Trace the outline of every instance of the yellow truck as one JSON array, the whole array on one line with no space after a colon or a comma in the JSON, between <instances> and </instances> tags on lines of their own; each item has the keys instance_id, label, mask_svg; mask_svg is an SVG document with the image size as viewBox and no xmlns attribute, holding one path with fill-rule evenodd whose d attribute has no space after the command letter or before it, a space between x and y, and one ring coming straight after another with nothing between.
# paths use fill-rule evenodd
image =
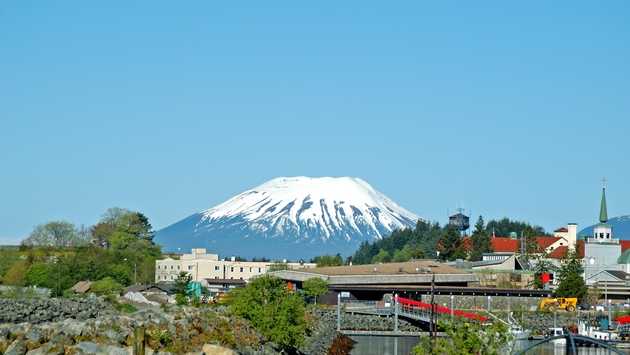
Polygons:
<instances>
[{"instance_id":1,"label":"yellow truck","mask_svg":"<svg viewBox=\"0 0 630 355\"><path fill-rule=\"evenodd\" d=\"M552 312L558 309L562 309L571 312L575 311L577 306L577 298L542 298L539 303L539 310L546 311L550 311Z\"/></svg>"}]
</instances>

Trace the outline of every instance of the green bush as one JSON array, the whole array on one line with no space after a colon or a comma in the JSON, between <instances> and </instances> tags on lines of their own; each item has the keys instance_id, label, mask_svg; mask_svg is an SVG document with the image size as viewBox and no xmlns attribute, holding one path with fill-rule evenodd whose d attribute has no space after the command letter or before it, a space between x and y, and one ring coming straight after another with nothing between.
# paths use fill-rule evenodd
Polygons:
<instances>
[{"instance_id":1,"label":"green bush","mask_svg":"<svg viewBox=\"0 0 630 355\"><path fill-rule=\"evenodd\" d=\"M188 305L188 297L184 294L176 294L175 298L177 306L178 305Z\"/></svg>"},{"instance_id":2,"label":"green bush","mask_svg":"<svg viewBox=\"0 0 630 355\"><path fill-rule=\"evenodd\" d=\"M115 306L116 309L121 312L126 313L133 313L137 311L137 308L131 304L125 303L117 303Z\"/></svg>"},{"instance_id":3,"label":"green bush","mask_svg":"<svg viewBox=\"0 0 630 355\"><path fill-rule=\"evenodd\" d=\"M98 281L93 282L90 288L92 292L93 292L99 295L106 295L119 294L122 290L122 286L111 277L106 277Z\"/></svg>"},{"instance_id":4,"label":"green bush","mask_svg":"<svg viewBox=\"0 0 630 355\"><path fill-rule=\"evenodd\" d=\"M233 313L250 321L254 327L268 339L286 350L294 349L303 344L306 330L305 309L304 300L297 294L289 290L283 280L270 276L263 276L253 280L245 287L231 291L232 298L230 304L230 309Z\"/></svg>"}]
</instances>

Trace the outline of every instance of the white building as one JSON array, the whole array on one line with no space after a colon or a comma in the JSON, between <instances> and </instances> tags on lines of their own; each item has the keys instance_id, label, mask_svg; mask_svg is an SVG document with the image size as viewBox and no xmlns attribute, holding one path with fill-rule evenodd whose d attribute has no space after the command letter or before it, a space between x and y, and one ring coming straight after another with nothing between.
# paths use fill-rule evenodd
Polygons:
<instances>
[{"instance_id":1,"label":"white building","mask_svg":"<svg viewBox=\"0 0 630 355\"><path fill-rule=\"evenodd\" d=\"M622 253L622 247L619 239L614 238L612 228L608 223L607 205L606 201L605 188L603 188L601 202L599 219L600 223L595 226L593 230L593 234L591 238L586 237L584 241L584 257L585 279L587 284L592 284L598 281L599 277L603 275L601 271L623 271L627 265L617 263Z\"/></svg>"},{"instance_id":2,"label":"white building","mask_svg":"<svg viewBox=\"0 0 630 355\"><path fill-rule=\"evenodd\" d=\"M206 279L221 280L242 280L246 281L253 277L266 273L271 265L278 264L273 262L262 262L236 261L234 257L228 260L220 260L218 254L208 254L204 248L192 249L192 253L181 255L180 259L167 258L160 260L156 260L156 273L155 271L156 282L174 281L181 271L189 273L192 277L192 281L197 281L206 284ZM283 262L287 269L296 269L313 268L317 265L313 263L297 263Z\"/></svg>"}]
</instances>

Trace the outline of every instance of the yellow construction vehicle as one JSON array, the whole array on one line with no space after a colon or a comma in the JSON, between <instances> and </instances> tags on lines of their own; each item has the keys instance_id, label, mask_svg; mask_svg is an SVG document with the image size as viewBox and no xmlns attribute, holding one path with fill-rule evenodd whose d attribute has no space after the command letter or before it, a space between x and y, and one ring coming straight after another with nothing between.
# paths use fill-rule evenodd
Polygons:
<instances>
[{"instance_id":1,"label":"yellow construction vehicle","mask_svg":"<svg viewBox=\"0 0 630 355\"><path fill-rule=\"evenodd\" d=\"M569 312L572 312L576 310L577 302L577 298L542 298L539 303L539 310L548 311L552 312L558 309L563 309Z\"/></svg>"}]
</instances>

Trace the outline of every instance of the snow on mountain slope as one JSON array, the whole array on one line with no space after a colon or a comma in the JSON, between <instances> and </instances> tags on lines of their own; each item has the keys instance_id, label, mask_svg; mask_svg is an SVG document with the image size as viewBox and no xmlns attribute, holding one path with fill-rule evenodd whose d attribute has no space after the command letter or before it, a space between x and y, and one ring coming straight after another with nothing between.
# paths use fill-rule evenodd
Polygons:
<instances>
[{"instance_id":1,"label":"snow on mountain slope","mask_svg":"<svg viewBox=\"0 0 630 355\"><path fill-rule=\"evenodd\" d=\"M387 235L396 229L415 226L419 217L401 207L361 179L346 177L334 178L285 177L274 179L240 194L217 206L193 215L158 232L155 239L167 249L203 246L223 254L293 258L297 255L303 258L328 253L351 254L364 239L370 241ZM308 248L300 249L300 244ZM257 250L249 250L253 245Z\"/></svg>"}]
</instances>

